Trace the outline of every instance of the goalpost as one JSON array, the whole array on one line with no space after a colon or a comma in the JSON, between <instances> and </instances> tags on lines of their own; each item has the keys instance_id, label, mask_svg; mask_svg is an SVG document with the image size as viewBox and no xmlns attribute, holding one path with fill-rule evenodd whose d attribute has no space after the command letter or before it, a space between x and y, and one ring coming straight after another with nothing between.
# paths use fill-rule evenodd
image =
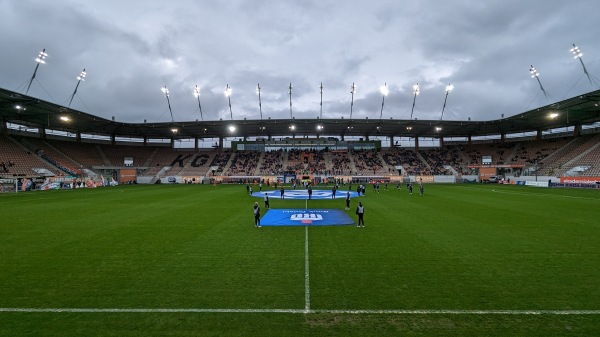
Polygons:
<instances>
[{"instance_id":1,"label":"goalpost","mask_svg":"<svg viewBox=\"0 0 600 337\"><path fill-rule=\"evenodd\" d=\"M14 193L18 192L18 180L13 178L0 178L0 193Z\"/></svg>"}]
</instances>

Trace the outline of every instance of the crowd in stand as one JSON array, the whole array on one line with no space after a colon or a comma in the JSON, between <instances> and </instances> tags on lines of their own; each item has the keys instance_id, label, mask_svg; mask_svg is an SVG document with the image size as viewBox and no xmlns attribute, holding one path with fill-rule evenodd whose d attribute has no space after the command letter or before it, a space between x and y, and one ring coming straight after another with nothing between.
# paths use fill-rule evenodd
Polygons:
<instances>
[{"instance_id":1,"label":"crowd in stand","mask_svg":"<svg viewBox=\"0 0 600 337\"><path fill-rule=\"evenodd\" d=\"M449 148L447 149L428 149L420 152L429 165L429 174L434 175L451 175L455 173L450 170L445 168L445 166L452 166L456 172L461 174L466 173L462 157L460 158L457 148Z\"/></svg>"},{"instance_id":2,"label":"crowd in stand","mask_svg":"<svg viewBox=\"0 0 600 337\"><path fill-rule=\"evenodd\" d=\"M260 158L260 153L253 151L246 151L244 152L240 151L235 153L232 163L228 171L227 170L227 175L232 176L242 175L247 176L254 175L258 162Z\"/></svg>"},{"instance_id":3,"label":"crowd in stand","mask_svg":"<svg viewBox=\"0 0 600 337\"><path fill-rule=\"evenodd\" d=\"M3 173L8 173L9 171L8 167L14 166L14 163L10 162L12 161L4 162L4 161L0 163L0 168L1 168Z\"/></svg>"},{"instance_id":4,"label":"crowd in stand","mask_svg":"<svg viewBox=\"0 0 600 337\"><path fill-rule=\"evenodd\" d=\"M260 173L264 175L272 175L283 174L283 163L282 165L283 157L283 150L278 150L276 151L270 151L265 153L262 160L260 168Z\"/></svg>"},{"instance_id":5,"label":"crowd in stand","mask_svg":"<svg viewBox=\"0 0 600 337\"><path fill-rule=\"evenodd\" d=\"M376 151L364 151L353 151L354 159L356 168L359 173L365 174L369 174L373 173L374 174L379 170L383 168L383 164L378 156Z\"/></svg>"},{"instance_id":6,"label":"crowd in stand","mask_svg":"<svg viewBox=\"0 0 600 337\"><path fill-rule=\"evenodd\" d=\"M218 167L215 172L217 175L223 172L223 170L225 166L229 160L231 153L229 152L223 152L216 154L210 165L212 167L216 166Z\"/></svg>"},{"instance_id":7,"label":"crowd in stand","mask_svg":"<svg viewBox=\"0 0 600 337\"><path fill-rule=\"evenodd\" d=\"M533 149L527 147L523 145L520 145L511 161L513 163L534 164L538 163L547 157L551 153L558 150L558 146L548 146L551 144L547 144L547 146L543 147L533 147ZM530 155L529 151L533 152Z\"/></svg>"},{"instance_id":8,"label":"crowd in stand","mask_svg":"<svg viewBox=\"0 0 600 337\"><path fill-rule=\"evenodd\" d=\"M332 157L331 158L333 167L330 174L337 175L344 175L350 173L352 170L351 166L351 162L347 152L331 152Z\"/></svg>"},{"instance_id":9,"label":"crowd in stand","mask_svg":"<svg viewBox=\"0 0 600 337\"><path fill-rule=\"evenodd\" d=\"M325 162L324 150L308 150L292 149L288 151L288 164L286 167L286 172L294 172L298 174L326 174L327 170Z\"/></svg>"},{"instance_id":10,"label":"crowd in stand","mask_svg":"<svg viewBox=\"0 0 600 337\"><path fill-rule=\"evenodd\" d=\"M425 173L428 168L417 156L416 151L401 148L399 149L389 151L383 155L384 160L388 165L393 166L401 166L404 168L405 174L410 175L421 175Z\"/></svg>"}]
</instances>

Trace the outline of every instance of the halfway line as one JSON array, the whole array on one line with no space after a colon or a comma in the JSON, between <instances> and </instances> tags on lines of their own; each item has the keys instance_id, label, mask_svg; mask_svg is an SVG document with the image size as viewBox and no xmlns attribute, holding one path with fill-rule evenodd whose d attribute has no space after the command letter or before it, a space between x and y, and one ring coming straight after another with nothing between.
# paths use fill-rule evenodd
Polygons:
<instances>
[{"instance_id":1,"label":"halfway line","mask_svg":"<svg viewBox=\"0 0 600 337\"><path fill-rule=\"evenodd\" d=\"M310 311L310 291L309 270L309 261L308 240L308 226L306 226L305 229L305 310L304 308L305 313L311 312Z\"/></svg>"},{"instance_id":2,"label":"halfway line","mask_svg":"<svg viewBox=\"0 0 600 337\"><path fill-rule=\"evenodd\" d=\"M25 313L278 313L301 314L393 314L416 315L600 315L600 310L453 310L449 309L397 310L325 310L287 309L229 309L173 308L0 308L0 312Z\"/></svg>"}]
</instances>

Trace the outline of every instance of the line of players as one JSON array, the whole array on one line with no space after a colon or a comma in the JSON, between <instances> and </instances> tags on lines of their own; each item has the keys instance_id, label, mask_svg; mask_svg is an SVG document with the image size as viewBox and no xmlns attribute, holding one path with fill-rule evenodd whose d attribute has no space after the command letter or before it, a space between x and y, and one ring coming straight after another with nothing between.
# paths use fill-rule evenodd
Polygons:
<instances>
[{"instance_id":1,"label":"line of players","mask_svg":"<svg viewBox=\"0 0 600 337\"><path fill-rule=\"evenodd\" d=\"M357 189L358 196L364 196L366 191L366 186L360 183ZM377 181L372 183L373 188L373 192L379 193L381 186L381 182ZM332 199L336 199L336 193L339 189L339 184L336 183L332 189ZM425 195L424 194L424 187L422 177L419 182L419 191L421 196ZM413 186L412 182L407 182L406 185L407 189L412 196L413 193ZM247 183L246 186L246 191L249 195L253 195L253 189L251 185ZM284 199L285 190L283 185L281 185L280 190L280 199ZM310 184L306 186L310 201L312 194L312 188ZM401 190L401 183L397 181L396 189ZM387 192L389 183L385 181L384 185ZM259 191L262 191L262 183L259 183ZM348 190L352 189L350 183ZM296 185L294 182L294 190L296 189Z\"/></svg>"},{"instance_id":2,"label":"line of players","mask_svg":"<svg viewBox=\"0 0 600 337\"><path fill-rule=\"evenodd\" d=\"M364 227L364 213L365 209L361 202L359 202L356 211L358 218L358 223L357 227ZM255 227L260 228L260 207L256 201L253 210L255 222ZM357 188L358 196L365 196L365 186L361 183ZM351 197L350 192L348 191L345 198L346 206L345 210L349 210ZM373 182L373 192L379 193L381 185L381 182ZM270 207L268 194L264 194L264 201L265 207L268 211ZM335 199L336 193L339 188L339 184L335 184L332 190L332 199ZM422 179L420 179L419 186L420 195L424 196L424 187ZM413 189L412 182L407 182L407 188L410 194L413 195ZM284 192L285 192L283 184L280 189L280 198L284 200ZM252 187L247 183L246 188L248 193L252 196ZM312 191L311 185L307 186L309 196L309 200L311 199ZM401 190L401 185L399 181L396 186L397 190ZM385 182L385 190L388 191L388 182ZM262 182L259 186L260 191L262 191Z\"/></svg>"}]
</instances>

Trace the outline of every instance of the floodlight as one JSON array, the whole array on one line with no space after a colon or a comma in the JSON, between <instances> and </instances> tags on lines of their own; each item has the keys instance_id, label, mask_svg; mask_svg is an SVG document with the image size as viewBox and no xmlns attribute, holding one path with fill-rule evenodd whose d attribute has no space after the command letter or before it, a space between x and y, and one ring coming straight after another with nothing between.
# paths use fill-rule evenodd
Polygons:
<instances>
[{"instance_id":1,"label":"floodlight","mask_svg":"<svg viewBox=\"0 0 600 337\"><path fill-rule=\"evenodd\" d=\"M547 116L552 119L553 119L559 116L559 114L557 113L551 113Z\"/></svg>"},{"instance_id":2,"label":"floodlight","mask_svg":"<svg viewBox=\"0 0 600 337\"><path fill-rule=\"evenodd\" d=\"M45 59L48 55L45 51L45 49L43 49L38 55L35 61L42 64L46 64Z\"/></svg>"},{"instance_id":3,"label":"floodlight","mask_svg":"<svg viewBox=\"0 0 600 337\"><path fill-rule=\"evenodd\" d=\"M447 102L448 94L453 90L454 86L450 84L448 84L445 89L445 98L444 102L440 119L441 121L443 118L443 116L445 108Z\"/></svg>"},{"instance_id":4,"label":"floodlight","mask_svg":"<svg viewBox=\"0 0 600 337\"><path fill-rule=\"evenodd\" d=\"M197 84L194 89L194 95L197 99L200 112L202 121L203 121L203 114L200 101L200 89Z\"/></svg>"},{"instance_id":5,"label":"floodlight","mask_svg":"<svg viewBox=\"0 0 600 337\"><path fill-rule=\"evenodd\" d=\"M350 119L352 119L353 107L354 95L356 92L356 86L354 82L351 86L351 106L350 115Z\"/></svg>"},{"instance_id":6,"label":"floodlight","mask_svg":"<svg viewBox=\"0 0 600 337\"><path fill-rule=\"evenodd\" d=\"M323 89L324 87L321 81L321 84L319 88L320 90L320 118L322 118L322 114L323 100Z\"/></svg>"},{"instance_id":7,"label":"floodlight","mask_svg":"<svg viewBox=\"0 0 600 337\"><path fill-rule=\"evenodd\" d=\"M384 85L380 87L380 92L381 92L383 96L382 97L382 101L380 113L380 119L382 119L383 109L384 108L385 96L388 95L389 91L386 83L384 83Z\"/></svg>"},{"instance_id":8,"label":"floodlight","mask_svg":"<svg viewBox=\"0 0 600 337\"><path fill-rule=\"evenodd\" d=\"M71 96L67 107L70 107L71 104L73 99L77 92L80 82L84 81L87 74L86 71L85 67L76 79L78 80L75 88L74 91Z\"/></svg>"},{"instance_id":9,"label":"floodlight","mask_svg":"<svg viewBox=\"0 0 600 337\"><path fill-rule=\"evenodd\" d=\"M293 131L296 129L296 126L293 124L289 126L289 129Z\"/></svg>"},{"instance_id":10,"label":"floodlight","mask_svg":"<svg viewBox=\"0 0 600 337\"><path fill-rule=\"evenodd\" d=\"M173 128L170 130L174 133L177 133L178 131L178 129L177 128Z\"/></svg>"},{"instance_id":11,"label":"floodlight","mask_svg":"<svg viewBox=\"0 0 600 337\"><path fill-rule=\"evenodd\" d=\"M164 94L166 98L168 105L169 110L172 118L172 122L174 122L174 119L171 106L170 103L169 95L169 91L167 87L168 86L164 86L161 90Z\"/></svg>"},{"instance_id":12,"label":"floodlight","mask_svg":"<svg viewBox=\"0 0 600 337\"><path fill-rule=\"evenodd\" d=\"M257 93L259 101L259 109L261 121L263 118L262 109L261 92L261 87L259 82L257 85Z\"/></svg>"},{"instance_id":13,"label":"floodlight","mask_svg":"<svg viewBox=\"0 0 600 337\"><path fill-rule=\"evenodd\" d=\"M230 125L228 128L230 132L234 132L236 129L237 128L233 125Z\"/></svg>"},{"instance_id":14,"label":"floodlight","mask_svg":"<svg viewBox=\"0 0 600 337\"><path fill-rule=\"evenodd\" d=\"M570 50L573 55L575 59L579 59L579 60L581 64L585 75L587 76L588 80L593 87L593 82L591 77L586 68L584 62L583 64L582 55L583 55L580 49L574 44L573 43L573 48Z\"/></svg>"},{"instance_id":15,"label":"floodlight","mask_svg":"<svg viewBox=\"0 0 600 337\"><path fill-rule=\"evenodd\" d=\"M573 54L575 59L582 57L583 54L582 53L580 49L575 45L572 46L574 47L570 49L571 53Z\"/></svg>"},{"instance_id":16,"label":"floodlight","mask_svg":"<svg viewBox=\"0 0 600 337\"><path fill-rule=\"evenodd\" d=\"M289 100L290 104L290 117L291 119L293 115L292 114L292 99L293 87L291 83L289 85L289 94L290 102Z\"/></svg>"},{"instance_id":17,"label":"floodlight","mask_svg":"<svg viewBox=\"0 0 600 337\"><path fill-rule=\"evenodd\" d=\"M32 76L30 80L26 90L26 93L27 95L30 88L32 83L36 76L36 74L40 64L46 64L45 59L48 55L45 51L45 49L44 49L37 55L39 56L35 59L36 63L37 63Z\"/></svg>"},{"instance_id":18,"label":"floodlight","mask_svg":"<svg viewBox=\"0 0 600 337\"><path fill-rule=\"evenodd\" d=\"M60 116L60 120L67 122L71 121L70 120L70 118L66 116Z\"/></svg>"},{"instance_id":19,"label":"floodlight","mask_svg":"<svg viewBox=\"0 0 600 337\"><path fill-rule=\"evenodd\" d=\"M232 89L227 83L226 87L225 92L224 91L226 97L228 98L229 107L230 113L230 117L232 121L233 119L231 104L231 97L230 97L232 93Z\"/></svg>"},{"instance_id":20,"label":"floodlight","mask_svg":"<svg viewBox=\"0 0 600 337\"><path fill-rule=\"evenodd\" d=\"M85 70L86 69L84 69L77 78L78 81L84 81L87 74Z\"/></svg>"},{"instance_id":21,"label":"floodlight","mask_svg":"<svg viewBox=\"0 0 600 337\"><path fill-rule=\"evenodd\" d=\"M388 89L387 84L384 84L384 85L380 87L380 92L383 94L381 95L387 96L389 94L389 90Z\"/></svg>"},{"instance_id":22,"label":"floodlight","mask_svg":"<svg viewBox=\"0 0 600 337\"><path fill-rule=\"evenodd\" d=\"M414 85L413 88L413 92L415 96L419 95L420 91L419 85L418 83Z\"/></svg>"},{"instance_id":23,"label":"floodlight","mask_svg":"<svg viewBox=\"0 0 600 337\"><path fill-rule=\"evenodd\" d=\"M530 69L531 77L536 79L540 87L540 89L544 94L547 100L549 101L548 95L541 82L539 78L539 73L536 68L532 65L531 65Z\"/></svg>"},{"instance_id":24,"label":"floodlight","mask_svg":"<svg viewBox=\"0 0 600 337\"><path fill-rule=\"evenodd\" d=\"M419 85L417 82L413 87L413 91L414 95L413 99L413 103L411 111L410 119L412 120L414 110L416 101L416 97L418 96L420 92Z\"/></svg>"},{"instance_id":25,"label":"floodlight","mask_svg":"<svg viewBox=\"0 0 600 337\"><path fill-rule=\"evenodd\" d=\"M539 75L539 73L536 68L532 65L531 64L530 71L532 78L538 77Z\"/></svg>"}]
</instances>

